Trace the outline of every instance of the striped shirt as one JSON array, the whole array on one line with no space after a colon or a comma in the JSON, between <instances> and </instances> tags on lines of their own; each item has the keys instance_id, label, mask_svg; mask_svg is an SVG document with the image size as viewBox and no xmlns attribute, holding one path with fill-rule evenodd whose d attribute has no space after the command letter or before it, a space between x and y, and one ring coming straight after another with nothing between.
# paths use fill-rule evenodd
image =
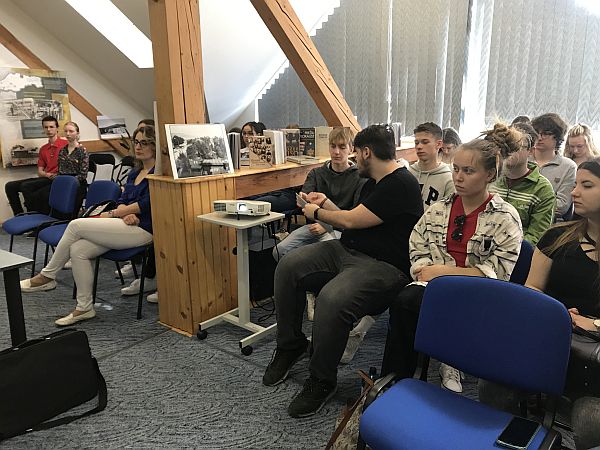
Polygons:
<instances>
[{"instance_id":1,"label":"striped shirt","mask_svg":"<svg viewBox=\"0 0 600 450\"><path fill-rule=\"evenodd\" d=\"M518 258L523 234L519 216L514 207L495 194L485 208L479 215L475 232L468 242L467 247L466 267L477 268L487 277L508 280ZM409 249L411 264L410 274L416 279L415 272L417 268L429 265L445 265L456 266L456 262L447 250L446 240L453 195L430 206L413 229L409 242Z\"/></svg>"},{"instance_id":2,"label":"striped shirt","mask_svg":"<svg viewBox=\"0 0 600 450\"><path fill-rule=\"evenodd\" d=\"M489 191L498 194L515 208L519 214L524 234L524 239L535 245L546 231L552 225L554 218L554 212L556 201L554 191L550 182L542 175L536 164L531 162L527 164L531 172L510 188L506 177L502 177L494 184L490 186Z\"/></svg>"}]
</instances>

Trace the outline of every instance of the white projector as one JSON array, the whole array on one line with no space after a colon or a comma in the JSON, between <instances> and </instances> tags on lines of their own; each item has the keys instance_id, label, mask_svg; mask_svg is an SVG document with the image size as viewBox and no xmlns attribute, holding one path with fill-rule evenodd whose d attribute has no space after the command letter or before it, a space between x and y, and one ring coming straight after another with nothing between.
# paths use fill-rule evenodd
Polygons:
<instances>
[{"instance_id":1,"label":"white projector","mask_svg":"<svg viewBox=\"0 0 600 450\"><path fill-rule=\"evenodd\" d=\"M223 212L230 214L252 216L256 216L269 215L271 206L270 202L247 200L217 200L213 202L213 208L215 212Z\"/></svg>"}]
</instances>

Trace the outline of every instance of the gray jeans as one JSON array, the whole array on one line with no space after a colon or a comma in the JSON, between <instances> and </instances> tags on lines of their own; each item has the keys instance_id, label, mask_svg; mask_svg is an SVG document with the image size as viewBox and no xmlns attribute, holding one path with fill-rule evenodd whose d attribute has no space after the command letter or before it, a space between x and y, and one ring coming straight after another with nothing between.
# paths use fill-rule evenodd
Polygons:
<instances>
[{"instance_id":1,"label":"gray jeans","mask_svg":"<svg viewBox=\"0 0 600 450\"><path fill-rule=\"evenodd\" d=\"M573 429L573 437L577 450L596 448L600 445L600 398L596 397L581 397L576 399L572 399L571 418L571 425ZM478 384L479 398L481 402L516 415L519 414L518 402L523 396L515 389L480 379Z\"/></svg>"},{"instance_id":2,"label":"gray jeans","mask_svg":"<svg viewBox=\"0 0 600 450\"><path fill-rule=\"evenodd\" d=\"M377 315L385 311L398 291L409 282L407 277L394 266L345 247L337 239L308 245L293 250L280 260L275 273L274 293L277 318L277 349L294 350L306 344L306 338L301 328L306 301L306 291L318 292L314 317L312 338L313 350L309 368L311 376L335 385L337 378L337 367L344 351L348 337L354 323L365 315Z\"/></svg>"}]
</instances>

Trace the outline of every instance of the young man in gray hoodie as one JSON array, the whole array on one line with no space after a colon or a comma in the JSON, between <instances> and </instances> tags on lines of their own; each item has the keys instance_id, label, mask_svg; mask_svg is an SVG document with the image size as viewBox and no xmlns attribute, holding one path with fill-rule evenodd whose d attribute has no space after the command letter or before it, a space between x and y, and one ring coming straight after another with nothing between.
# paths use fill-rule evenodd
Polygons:
<instances>
[{"instance_id":1,"label":"young man in gray hoodie","mask_svg":"<svg viewBox=\"0 0 600 450\"><path fill-rule=\"evenodd\" d=\"M441 150L443 145L442 134L442 129L436 124L431 122L427 122L417 126L414 130L415 140L415 147L418 161L409 166L409 170L417 179L421 188L424 207L426 209L433 203L442 199L448 196L454 192L454 186L452 180L452 173L449 165L443 162L441 158Z\"/></svg>"},{"instance_id":2,"label":"young man in gray hoodie","mask_svg":"<svg viewBox=\"0 0 600 450\"><path fill-rule=\"evenodd\" d=\"M353 136L350 129L338 127L331 131L329 137L329 150L331 159L319 167L310 171L302 188L302 192L306 194L313 192L321 192L341 209L348 210L354 207L358 199L360 188L367 180L359 177L357 166L347 159L353 150ZM331 228L326 229L320 224L315 222L303 226L295 230L273 249L273 256L278 262L286 254L292 250L301 246L316 242L340 238L342 231Z\"/></svg>"}]
</instances>

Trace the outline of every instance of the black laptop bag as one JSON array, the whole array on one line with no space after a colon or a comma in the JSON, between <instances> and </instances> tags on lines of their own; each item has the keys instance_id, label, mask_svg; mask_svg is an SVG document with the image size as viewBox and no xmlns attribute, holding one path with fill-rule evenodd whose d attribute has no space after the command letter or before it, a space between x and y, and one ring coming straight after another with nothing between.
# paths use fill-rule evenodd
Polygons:
<instances>
[{"instance_id":1,"label":"black laptop bag","mask_svg":"<svg viewBox=\"0 0 600 450\"><path fill-rule=\"evenodd\" d=\"M107 393L105 381L99 370L97 362L91 355L88 339L84 332L73 329L66 329L38 339L29 340L22 344L0 352L0 441L26 432L52 428L101 411L105 408L107 401ZM98 395L98 405L85 413L66 416L50 421L50 419L92 399Z\"/></svg>"}]
</instances>

